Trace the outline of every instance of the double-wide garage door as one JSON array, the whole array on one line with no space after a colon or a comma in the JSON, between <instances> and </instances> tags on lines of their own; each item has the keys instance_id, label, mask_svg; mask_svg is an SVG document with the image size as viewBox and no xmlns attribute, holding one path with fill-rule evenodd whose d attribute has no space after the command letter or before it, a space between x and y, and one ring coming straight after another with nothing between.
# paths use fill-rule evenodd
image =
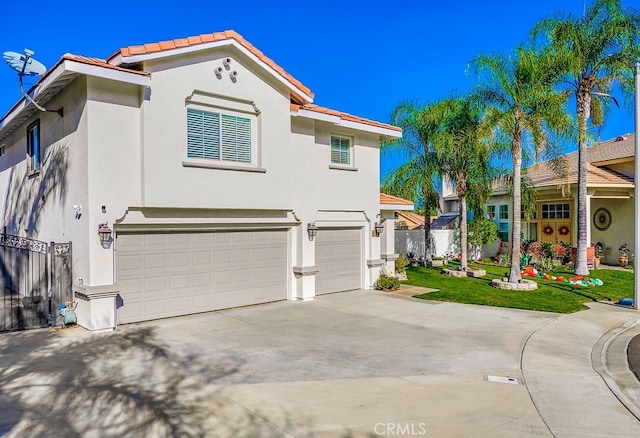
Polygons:
<instances>
[{"instance_id":1,"label":"double-wide garage door","mask_svg":"<svg viewBox=\"0 0 640 438\"><path fill-rule=\"evenodd\" d=\"M361 288L361 274L362 258L361 229L320 229L316 237L316 266L318 270L316 277L316 294L318 295Z\"/></svg>"},{"instance_id":2,"label":"double-wide garage door","mask_svg":"<svg viewBox=\"0 0 640 438\"><path fill-rule=\"evenodd\" d=\"M118 310L118 323L128 323L287 299L287 232L283 230L271 231L253 231L186 233L151 233L117 234L117 271L122 301Z\"/></svg>"}]
</instances>

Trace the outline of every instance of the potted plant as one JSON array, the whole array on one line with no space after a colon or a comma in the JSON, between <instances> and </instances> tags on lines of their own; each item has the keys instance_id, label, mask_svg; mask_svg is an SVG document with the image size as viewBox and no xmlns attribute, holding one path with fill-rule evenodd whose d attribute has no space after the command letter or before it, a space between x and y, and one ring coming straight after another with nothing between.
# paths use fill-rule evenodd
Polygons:
<instances>
[{"instance_id":1,"label":"potted plant","mask_svg":"<svg viewBox=\"0 0 640 438\"><path fill-rule=\"evenodd\" d=\"M621 267L626 267L628 263L628 256L629 250L628 245L625 243L619 247L620 256L619 259L619 263Z\"/></svg>"}]
</instances>

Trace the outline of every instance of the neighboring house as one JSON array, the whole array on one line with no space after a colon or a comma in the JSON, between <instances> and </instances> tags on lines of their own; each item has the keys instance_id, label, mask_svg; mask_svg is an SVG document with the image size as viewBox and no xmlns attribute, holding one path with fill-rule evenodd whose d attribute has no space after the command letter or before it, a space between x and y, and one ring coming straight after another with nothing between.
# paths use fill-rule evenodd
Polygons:
<instances>
[{"instance_id":1,"label":"neighboring house","mask_svg":"<svg viewBox=\"0 0 640 438\"><path fill-rule=\"evenodd\" d=\"M45 241L72 242L74 287L79 323L91 330L105 330L126 323L280 300L308 300L320 294L371 287L379 275L383 255L393 266L393 220L388 221L380 237L374 230L381 214L379 193L380 141L401 137L401 128L313 105L313 93L237 33L229 31L123 48L105 60L65 54L39 81L32 92L37 102L49 109L63 108L63 118L52 112L41 112L23 98L0 120L0 210L7 233ZM114 232L103 247L97 234L101 224Z\"/></svg>"},{"instance_id":2,"label":"neighboring house","mask_svg":"<svg viewBox=\"0 0 640 438\"><path fill-rule=\"evenodd\" d=\"M406 253L404 246L399 249L396 247L397 237L397 221L400 213L411 211L415 208L412 201L384 193L380 193L379 197L381 213L381 219L384 226L384 231L381 242L381 253L382 259L386 261L388 271L395 274L395 261L398 257L400 253Z\"/></svg>"},{"instance_id":3,"label":"neighboring house","mask_svg":"<svg viewBox=\"0 0 640 438\"><path fill-rule=\"evenodd\" d=\"M396 217L397 215L396 229L403 229L412 230L418 228L424 228L425 221L424 216L410 211L397 211Z\"/></svg>"},{"instance_id":4,"label":"neighboring house","mask_svg":"<svg viewBox=\"0 0 640 438\"><path fill-rule=\"evenodd\" d=\"M602 244L603 250L601 263L616 264L619 256L618 248L626 242L634 254L634 187L635 161L634 134L627 134L610 140L596 144L588 148L587 201L587 216L589 220L587 231L587 242ZM566 154L568 165L568 178L562 182L555 176L548 162L539 163L526 169L526 174L537 191L537 204L534 217L529 219L522 218L522 241L566 242L575 247L577 243L577 179L578 151ZM506 242L511 241L512 202L505 184L495 184L492 196L487 204L486 215L498 225L500 238ZM444 187L444 204L447 211L457 211L457 198L451 187ZM484 256L494 256L498 248L494 245L486 249Z\"/></svg>"}]
</instances>

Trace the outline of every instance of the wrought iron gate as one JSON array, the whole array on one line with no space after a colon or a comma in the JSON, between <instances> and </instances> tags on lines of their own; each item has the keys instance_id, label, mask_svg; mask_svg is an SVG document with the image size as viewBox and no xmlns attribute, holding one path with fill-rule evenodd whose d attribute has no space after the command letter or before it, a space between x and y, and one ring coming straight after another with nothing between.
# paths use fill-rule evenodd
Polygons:
<instances>
[{"instance_id":1,"label":"wrought iron gate","mask_svg":"<svg viewBox=\"0 0 640 438\"><path fill-rule=\"evenodd\" d=\"M71 269L71 243L49 243L6 234L0 234L0 332L5 331L44 327L50 325L56 325L57 305L72 299L71 284L72 280Z\"/></svg>"}]
</instances>

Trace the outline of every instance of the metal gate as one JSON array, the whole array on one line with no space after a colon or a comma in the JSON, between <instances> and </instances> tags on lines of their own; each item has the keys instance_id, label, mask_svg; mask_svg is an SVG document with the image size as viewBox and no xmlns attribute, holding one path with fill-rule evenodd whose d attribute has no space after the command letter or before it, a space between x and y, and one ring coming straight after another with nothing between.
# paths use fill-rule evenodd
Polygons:
<instances>
[{"instance_id":1,"label":"metal gate","mask_svg":"<svg viewBox=\"0 0 640 438\"><path fill-rule=\"evenodd\" d=\"M6 234L0 234L0 331L19 330L56 325L57 305L72 299L71 280L71 243L49 243Z\"/></svg>"}]
</instances>

